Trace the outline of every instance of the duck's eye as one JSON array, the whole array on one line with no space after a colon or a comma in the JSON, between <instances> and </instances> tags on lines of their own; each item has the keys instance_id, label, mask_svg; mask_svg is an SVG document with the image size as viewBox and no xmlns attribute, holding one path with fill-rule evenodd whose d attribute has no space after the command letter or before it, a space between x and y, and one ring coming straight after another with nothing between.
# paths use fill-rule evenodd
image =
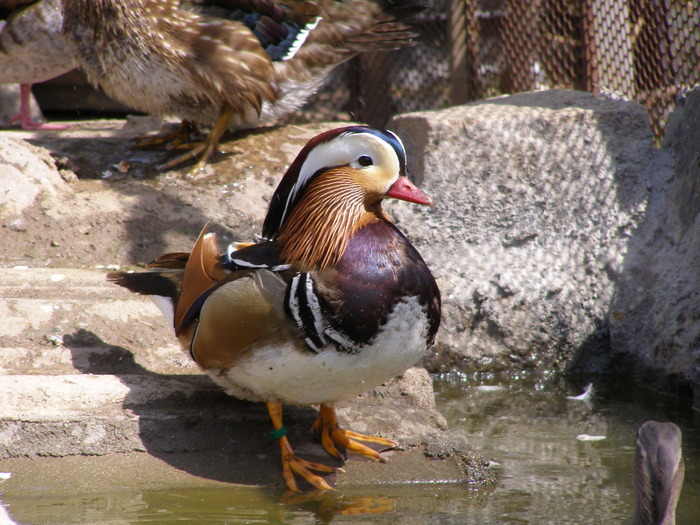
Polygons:
<instances>
[{"instance_id":1,"label":"duck's eye","mask_svg":"<svg viewBox=\"0 0 700 525\"><path fill-rule=\"evenodd\" d=\"M361 166L365 167L369 166L373 164L373 159L369 156L363 155L358 158L358 162Z\"/></svg>"}]
</instances>

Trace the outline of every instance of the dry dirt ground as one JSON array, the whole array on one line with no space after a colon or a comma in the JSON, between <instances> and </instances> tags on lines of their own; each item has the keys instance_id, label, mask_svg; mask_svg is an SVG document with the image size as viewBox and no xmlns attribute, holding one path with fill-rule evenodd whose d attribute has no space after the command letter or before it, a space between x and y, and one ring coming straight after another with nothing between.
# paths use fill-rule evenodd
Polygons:
<instances>
[{"instance_id":1,"label":"dry dirt ground","mask_svg":"<svg viewBox=\"0 0 700 525\"><path fill-rule=\"evenodd\" d=\"M222 242L252 238L258 233L269 197L285 169L304 143L322 129L327 129L333 125L291 127L254 133L225 142L212 162L196 180L187 176L187 168L159 174L154 168L173 154L160 149L139 149L134 147L134 138L154 129L153 119L135 117L126 122L118 120L75 123L74 129L58 132L3 131L0 137L14 140L3 149L13 151L32 145L42 149L33 151L47 164L46 173L41 173L23 157L16 159L3 155L6 162L3 179L10 180L9 167L25 175L25 180L13 179L2 198L11 204L19 200L28 207L21 210L5 210L0 242L12 250L4 250L5 262L35 266L93 267L97 265L126 265L150 260L164 250L189 248L201 227L211 220L213 230L222 235ZM37 188L45 189L41 195L33 195ZM35 196L33 203L27 194Z\"/></svg>"}]
</instances>

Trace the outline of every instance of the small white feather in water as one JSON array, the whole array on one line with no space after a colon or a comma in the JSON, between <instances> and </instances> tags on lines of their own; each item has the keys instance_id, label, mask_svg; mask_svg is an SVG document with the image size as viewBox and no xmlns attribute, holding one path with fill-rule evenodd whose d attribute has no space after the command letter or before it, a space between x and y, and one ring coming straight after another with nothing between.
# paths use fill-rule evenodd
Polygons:
<instances>
[{"instance_id":1,"label":"small white feather in water","mask_svg":"<svg viewBox=\"0 0 700 525\"><path fill-rule=\"evenodd\" d=\"M5 508L0 501L0 525L18 525L10 516L6 509Z\"/></svg>"},{"instance_id":2,"label":"small white feather in water","mask_svg":"<svg viewBox=\"0 0 700 525\"><path fill-rule=\"evenodd\" d=\"M581 434L576 436L576 440L577 439L581 441L601 441L606 439L606 436L596 435Z\"/></svg>"},{"instance_id":3,"label":"small white feather in water","mask_svg":"<svg viewBox=\"0 0 700 525\"><path fill-rule=\"evenodd\" d=\"M505 387L498 385L478 385L474 387L475 390L485 392L492 392L505 390Z\"/></svg>"},{"instance_id":4,"label":"small white feather in water","mask_svg":"<svg viewBox=\"0 0 700 525\"><path fill-rule=\"evenodd\" d=\"M589 383L585 388L583 393L577 396L566 396L567 399L573 400L582 401L586 403L590 402L594 391L593 383Z\"/></svg>"},{"instance_id":5,"label":"small white feather in water","mask_svg":"<svg viewBox=\"0 0 700 525\"><path fill-rule=\"evenodd\" d=\"M18 525L11 517L3 505L1 500L0 503L0 525ZM0 472L0 483L12 477L12 473Z\"/></svg>"}]
</instances>

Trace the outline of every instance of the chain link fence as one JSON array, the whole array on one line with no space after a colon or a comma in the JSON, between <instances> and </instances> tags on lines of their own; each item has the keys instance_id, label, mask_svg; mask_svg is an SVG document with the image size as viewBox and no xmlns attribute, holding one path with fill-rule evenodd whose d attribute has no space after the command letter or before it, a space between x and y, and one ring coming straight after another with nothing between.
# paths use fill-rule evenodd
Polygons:
<instances>
[{"instance_id":1,"label":"chain link fence","mask_svg":"<svg viewBox=\"0 0 700 525\"><path fill-rule=\"evenodd\" d=\"M390 53L368 53L355 59L338 70L322 93L307 108L306 117L311 118L357 120L377 126L383 126L394 113L439 108L498 95L543 89L560 88L584 90L603 95L636 100L647 108L653 133L658 139L662 137L668 117L680 94L695 84L700 76L700 2L696 0L428 0L426 10L412 21L422 36L418 46Z\"/></svg>"}]
</instances>

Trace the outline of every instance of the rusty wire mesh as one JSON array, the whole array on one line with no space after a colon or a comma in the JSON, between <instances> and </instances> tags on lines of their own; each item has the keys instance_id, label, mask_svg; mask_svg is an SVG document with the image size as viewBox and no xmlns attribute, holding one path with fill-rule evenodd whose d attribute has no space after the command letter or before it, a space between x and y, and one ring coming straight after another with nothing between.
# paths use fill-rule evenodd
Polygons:
<instances>
[{"instance_id":1,"label":"rusty wire mesh","mask_svg":"<svg viewBox=\"0 0 700 525\"><path fill-rule=\"evenodd\" d=\"M660 138L678 96L697 82L700 75L700 3L696 0L428 0L428 9L414 20L413 24L422 35L420 45L388 54L365 54L340 69L329 82L329 86L309 105L307 116L358 120L383 126L391 115L402 112L438 108L501 94L552 88L580 89L599 94L636 100L647 108L653 133Z\"/></svg>"}]
</instances>

